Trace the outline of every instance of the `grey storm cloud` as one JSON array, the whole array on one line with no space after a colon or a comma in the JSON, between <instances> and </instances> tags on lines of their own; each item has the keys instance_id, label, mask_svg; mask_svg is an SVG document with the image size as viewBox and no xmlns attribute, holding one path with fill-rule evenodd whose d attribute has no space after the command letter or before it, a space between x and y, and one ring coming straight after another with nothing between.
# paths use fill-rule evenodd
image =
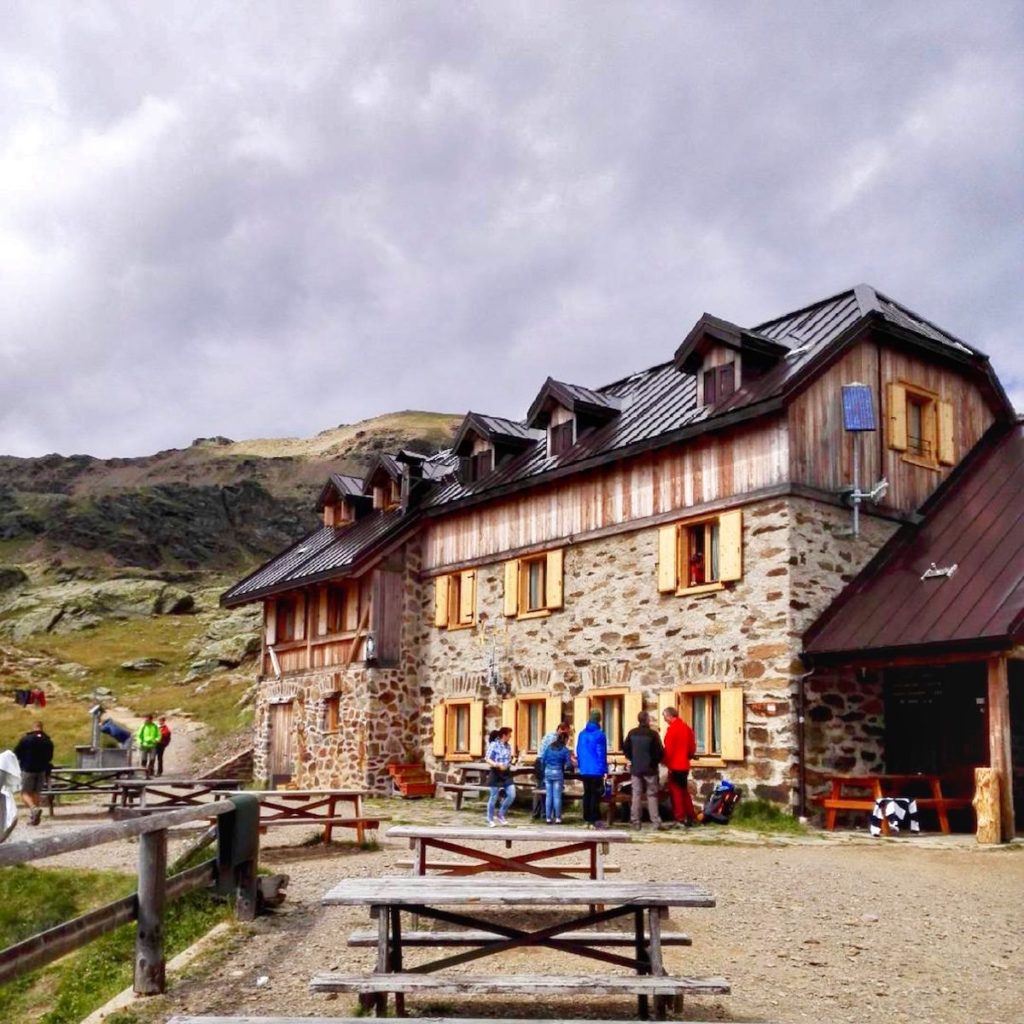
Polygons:
<instances>
[{"instance_id":1,"label":"grey storm cloud","mask_svg":"<svg viewBox=\"0 0 1024 1024\"><path fill-rule=\"evenodd\" d=\"M305 433L404 407L522 416L546 375L594 386L665 359L703 310L749 325L866 280L989 354L1018 408L1024 407L1021 361L1024 131L1024 23L1015 4L716 5L671 3L209 3L40 5L6 4L0 59L0 452L138 455L216 433L239 438Z\"/></svg>"}]
</instances>

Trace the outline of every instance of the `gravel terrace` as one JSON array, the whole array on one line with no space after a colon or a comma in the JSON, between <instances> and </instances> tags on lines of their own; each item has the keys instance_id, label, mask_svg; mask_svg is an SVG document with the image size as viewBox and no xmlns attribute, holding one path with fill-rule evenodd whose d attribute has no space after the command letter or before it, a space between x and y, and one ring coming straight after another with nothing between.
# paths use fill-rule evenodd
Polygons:
<instances>
[{"instance_id":1,"label":"gravel terrace","mask_svg":"<svg viewBox=\"0 0 1024 1024\"><path fill-rule=\"evenodd\" d=\"M691 832L642 833L633 844L612 847L608 860L621 866L621 879L675 879L703 882L718 896L715 909L674 911L669 927L690 932L694 946L664 950L669 973L726 976L734 987L731 996L688 1000L680 1019L787 1022L906 1022L938 1024L1008 1024L1024 1016L1024 842L1001 848L978 848L972 837L929 835L872 839L864 833L816 833L803 837L765 837L726 827ZM353 908L321 908L319 898L339 878L403 872L396 862L409 856L407 844L383 840L379 850L362 851L349 844L303 845L314 833L282 828L264 837L262 865L292 876L285 905L250 925L238 926L198 958L182 976L172 976L168 996L145 1005L161 1021L174 1012L344 1016L354 1012L355 997L310 994L308 978L322 970L370 971L376 950L346 948L347 932L370 925L366 912ZM601 998L543 1003L525 997L496 1006L494 1000L448 996L409 1002L409 1013L501 1017L635 1017L635 1001ZM476 813L457 814L434 801L406 802L375 800L373 811L406 822L477 823ZM601 968L557 953L506 954L500 961L503 971L574 972ZM135 870L136 844L126 841L44 861ZM82 826L67 808L37 832ZM487 960L463 968L469 973L495 969ZM172 840L171 859L186 840L190 832ZM434 955L429 951L414 951L407 961ZM18 839L37 831L19 826Z\"/></svg>"}]
</instances>

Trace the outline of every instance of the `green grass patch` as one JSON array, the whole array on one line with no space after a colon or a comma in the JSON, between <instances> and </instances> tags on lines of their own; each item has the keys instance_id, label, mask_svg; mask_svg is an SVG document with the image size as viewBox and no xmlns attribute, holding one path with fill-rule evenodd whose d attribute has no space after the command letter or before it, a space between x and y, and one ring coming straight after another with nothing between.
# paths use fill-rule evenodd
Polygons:
<instances>
[{"instance_id":1,"label":"green grass patch","mask_svg":"<svg viewBox=\"0 0 1024 1024\"><path fill-rule=\"evenodd\" d=\"M806 834L808 830L792 814L765 800L741 800L733 812L730 823L737 828L755 831L795 834Z\"/></svg>"},{"instance_id":2,"label":"green grass patch","mask_svg":"<svg viewBox=\"0 0 1024 1024\"><path fill-rule=\"evenodd\" d=\"M133 982L135 925L129 924L103 936L62 960L0 987L0 1020L39 1024L75 1024ZM44 869L23 866L0 870L0 942L5 946L133 891L136 877L119 873ZM227 902L200 891L169 903L165 920L165 954L168 959L193 943L231 913Z\"/></svg>"}]
</instances>

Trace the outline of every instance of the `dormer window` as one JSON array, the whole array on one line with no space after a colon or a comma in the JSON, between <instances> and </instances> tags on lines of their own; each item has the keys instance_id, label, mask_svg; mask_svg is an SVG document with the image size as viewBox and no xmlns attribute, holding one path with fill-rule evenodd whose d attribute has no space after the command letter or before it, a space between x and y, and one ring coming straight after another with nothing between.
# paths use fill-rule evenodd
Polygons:
<instances>
[{"instance_id":1,"label":"dormer window","mask_svg":"<svg viewBox=\"0 0 1024 1024\"><path fill-rule=\"evenodd\" d=\"M535 444L542 436L537 432L529 429L524 424L488 415L471 412L466 415L453 441L453 451L459 459L459 474L462 483L466 485L484 481L498 468Z\"/></svg>"},{"instance_id":2,"label":"dormer window","mask_svg":"<svg viewBox=\"0 0 1024 1024\"><path fill-rule=\"evenodd\" d=\"M476 452L468 457L465 475L465 482L475 482L483 479L490 474L494 467L494 449L487 448Z\"/></svg>"},{"instance_id":3,"label":"dormer window","mask_svg":"<svg viewBox=\"0 0 1024 1024\"><path fill-rule=\"evenodd\" d=\"M713 405L724 400L733 394L735 390L735 362L729 362L722 365L711 367L703 371L703 405Z\"/></svg>"},{"instance_id":4,"label":"dormer window","mask_svg":"<svg viewBox=\"0 0 1024 1024\"><path fill-rule=\"evenodd\" d=\"M548 378L528 412L526 423L529 427L547 429L547 456L552 457L565 453L587 434L602 427L620 414L621 402L618 397L578 386L561 383Z\"/></svg>"},{"instance_id":5,"label":"dormer window","mask_svg":"<svg viewBox=\"0 0 1024 1024\"><path fill-rule=\"evenodd\" d=\"M384 483L378 484L373 487L373 508L388 511L399 506L401 499L401 485L399 480L389 479Z\"/></svg>"},{"instance_id":6,"label":"dormer window","mask_svg":"<svg viewBox=\"0 0 1024 1024\"><path fill-rule=\"evenodd\" d=\"M556 409L552 415L548 431L548 451L550 456L557 456L570 449L576 441L576 426L575 419L568 410Z\"/></svg>"}]
</instances>

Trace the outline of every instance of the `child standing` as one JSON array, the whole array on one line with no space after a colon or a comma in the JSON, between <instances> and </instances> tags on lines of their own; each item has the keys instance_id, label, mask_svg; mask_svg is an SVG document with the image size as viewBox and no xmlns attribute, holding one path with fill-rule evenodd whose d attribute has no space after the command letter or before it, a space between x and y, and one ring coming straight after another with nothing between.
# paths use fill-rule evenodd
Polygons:
<instances>
[{"instance_id":1,"label":"child standing","mask_svg":"<svg viewBox=\"0 0 1024 1024\"><path fill-rule=\"evenodd\" d=\"M567 745L565 735L560 732L543 753L542 758L544 769L545 795L545 815L547 823L561 824L562 798L566 768L571 764L571 753Z\"/></svg>"},{"instance_id":2,"label":"child standing","mask_svg":"<svg viewBox=\"0 0 1024 1024\"><path fill-rule=\"evenodd\" d=\"M514 800L516 792L510 769L512 758L512 750L509 742L512 732L511 727L503 727L490 733L485 759L491 770L488 781L490 792L487 808L487 826L492 827L509 825L506 815ZM495 821L495 810L499 794L504 789L504 795Z\"/></svg>"}]
</instances>

